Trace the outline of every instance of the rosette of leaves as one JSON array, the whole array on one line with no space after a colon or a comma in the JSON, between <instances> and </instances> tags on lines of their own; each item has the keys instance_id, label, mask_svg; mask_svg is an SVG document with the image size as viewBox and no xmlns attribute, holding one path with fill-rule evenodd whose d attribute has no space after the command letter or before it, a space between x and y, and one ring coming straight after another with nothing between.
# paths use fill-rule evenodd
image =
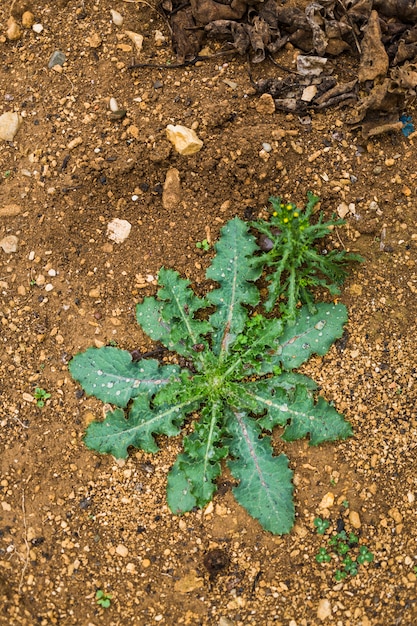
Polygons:
<instances>
[{"instance_id":1,"label":"rosette of leaves","mask_svg":"<svg viewBox=\"0 0 417 626\"><path fill-rule=\"evenodd\" d=\"M260 244L263 252L253 260L256 268L267 268L266 279L268 283L268 296L264 304L266 311L271 311L278 302L281 314L291 323L296 319L298 303L306 304L310 312L316 311L312 289L318 287L326 289L334 296L340 294L340 287L346 279L348 262L365 260L359 255L341 250L332 250L322 253L314 246L317 242L327 236L334 227L345 223L344 219L331 219L323 222L323 216L321 212L316 223L310 222L319 198L311 193L307 193L308 200L304 210L298 208L292 203L283 203L279 197L270 197L272 207L269 221L263 220L254 221L250 224L260 233Z\"/></svg>"},{"instance_id":2,"label":"rosette of leaves","mask_svg":"<svg viewBox=\"0 0 417 626\"><path fill-rule=\"evenodd\" d=\"M150 338L184 358L190 367L182 368L174 364L161 364L153 358L133 362L129 352L110 347L92 348L75 356L70 363L70 372L87 393L115 406L102 422L90 423L84 441L88 448L126 459L130 445L150 453L159 450L154 435L177 436L185 420L195 416L191 433L183 437L183 448L168 475L167 498L171 512L178 514L206 505L213 497L222 466L226 462L236 482L234 494L239 503L267 530L277 534L289 533L294 521L292 474L287 457L283 453L275 456L269 433L277 426L283 427L282 438L288 442L309 435L311 445L345 438L351 435L351 427L337 411L320 396L316 402L314 381L294 371L314 353L324 355L334 340L342 335L347 316L344 305L318 304L316 313L312 315L307 308L301 308L292 327L276 318L269 319L252 313L261 298L255 282L261 273L251 262L257 246L245 223L236 217L225 225L215 249L216 254L205 276L216 283L203 299L196 296L187 280L173 270L162 268L158 276L159 289L156 297L146 297L137 307L137 321Z\"/></svg>"}]
</instances>

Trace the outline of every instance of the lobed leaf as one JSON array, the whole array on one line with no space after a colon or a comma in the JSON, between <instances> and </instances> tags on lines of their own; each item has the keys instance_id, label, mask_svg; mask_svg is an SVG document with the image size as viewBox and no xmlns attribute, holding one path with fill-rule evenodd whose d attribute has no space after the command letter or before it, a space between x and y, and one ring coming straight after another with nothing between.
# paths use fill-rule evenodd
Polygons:
<instances>
[{"instance_id":1,"label":"lobed leaf","mask_svg":"<svg viewBox=\"0 0 417 626\"><path fill-rule=\"evenodd\" d=\"M143 393L147 394L149 397L175 377L179 375L180 368L175 365L160 366L159 361L152 359L144 359L138 362L133 362L131 354L127 351L112 347L107 346L100 348L90 348L85 351L74 356L69 365L69 370L74 379L79 382L88 395L92 395L103 401L125 408L130 400Z\"/></svg>"},{"instance_id":2,"label":"lobed leaf","mask_svg":"<svg viewBox=\"0 0 417 626\"><path fill-rule=\"evenodd\" d=\"M294 523L294 507L292 498L293 488L291 480L292 472L288 466L288 460L285 455L273 456L272 448L269 437L260 438L261 429L258 423L242 413L235 412L227 419L227 429L230 436L229 445L230 454L236 458L227 464L233 476L240 482L233 492L238 502L247 510L249 514L260 522L264 529L276 534L282 534L289 533Z\"/></svg>"},{"instance_id":3,"label":"lobed leaf","mask_svg":"<svg viewBox=\"0 0 417 626\"><path fill-rule=\"evenodd\" d=\"M314 381L300 374L288 373L285 373L268 379L247 383L243 385L235 385L236 389L235 394L236 406L244 408L256 414L265 413L265 415L259 422L263 427L271 431L275 425L285 425L290 417L288 413L293 393L298 385L303 385L308 394L317 387Z\"/></svg>"},{"instance_id":4,"label":"lobed leaf","mask_svg":"<svg viewBox=\"0 0 417 626\"><path fill-rule=\"evenodd\" d=\"M303 387L298 387L286 413L290 420L290 424L286 428L282 437L285 441L292 441L310 435L310 445L317 445L324 442L345 439L353 434L351 424L327 402L320 396L316 404L310 394Z\"/></svg>"},{"instance_id":5,"label":"lobed leaf","mask_svg":"<svg viewBox=\"0 0 417 626\"><path fill-rule=\"evenodd\" d=\"M236 217L228 222L221 230L221 237L215 246L216 255L206 273L207 278L217 281L220 287L208 293L207 298L210 303L216 306L216 311L210 317L210 322L214 330L212 341L212 348L215 354L223 356L229 352L229 347L243 330L248 317L247 311L243 305L255 306L259 301L259 293L257 288L253 283L261 274L260 268L255 268L251 261L251 257L257 249L254 237L249 233L247 224Z\"/></svg>"},{"instance_id":6,"label":"lobed leaf","mask_svg":"<svg viewBox=\"0 0 417 626\"><path fill-rule=\"evenodd\" d=\"M143 329L152 339L160 341L165 347L182 355L189 356L193 353L193 348L201 343L204 347L208 347L205 335L213 330L207 321L194 319L195 313L207 306L207 301L197 297L190 288L190 281L179 276L178 272L170 269L161 268L158 277L160 288L158 292L158 301L153 298L145 298L143 302L138 304L136 308L136 319ZM194 356L201 358L200 353L195 351Z\"/></svg>"},{"instance_id":7,"label":"lobed leaf","mask_svg":"<svg viewBox=\"0 0 417 626\"><path fill-rule=\"evenodd\" d=\"M111 454L117 458L127 458L129 445L150 452L156 452L158 447L153 436L155 434L164 434L168 436L176 436L180 431L178 425L184 420L185 416L195 408L195 404L191 402L183 405L168 406L152 409L147 398L143 395L137 397L134 401L127 418L121 409L109 412L103 422L93 422L88 426L84 440L86 446L101 453Z\"/></svg>"},{"instance_id":8,"label":"lobed leaf","mask_svg":"<svg viewBox=\"0 0 417 626\"><path fill-rule=\"evenodd\" d=\"M317 313L311 314L306 306L301 308L293 325L288 324L280 338L280 345L276 353L276 360L287 370L297 368L309 358L312 354L325 355L334 341L343 335L343 326L347 321L347 310L343 304L318 303L316 307Z\"/></svg>"},{"instance_id":9,"label":"lobed leaf","mask_svg":"<svg viewBox=\"0 0 417 626\"><path fill-rule=\"evenodd\" d=\"M193 433L189 436L184 438L184 453L179 456L168 477L168 490L167 497L170 508L174 513L182 513L196 506L202 507L211 500L216 490L216 486L213 481L221 474L220 460L227 455L227 447L220 447L222 432L217 423L221 418L221 403L212 403L202 410L201 421L197 424Z\"/></svg>"}]
</instances>

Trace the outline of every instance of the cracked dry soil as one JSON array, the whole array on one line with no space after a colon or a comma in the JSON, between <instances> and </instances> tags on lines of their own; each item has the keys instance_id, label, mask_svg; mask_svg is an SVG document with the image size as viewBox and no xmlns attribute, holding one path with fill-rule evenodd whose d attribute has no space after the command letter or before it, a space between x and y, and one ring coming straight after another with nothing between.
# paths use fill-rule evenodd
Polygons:
<instances>
[{"instance_id":1,"label":"cracked dry soil","mask_svg":"<svg viewBox=\"0 0 417 626\"><path fill-rule=\"evenodd\" d=\"M309 123L293 114L267 112L253 91L244 58L217 58L188 67L128 69L132 53L123 28L144 34L144 57L162 63L174 57L168 43L156 46L155 30L168 34L165 22L149 4L111 0L60 2L32 2L31 9L44 31L24 30L21 40L0 42L0 113L14 110L23 115L23 123L13 142L2 142L0 154L0 237L17 236L17 251L8 253L0 249L0 453L0 623L19 626L48 625L203 624L221 626L259 625L306 626L324 623L346 626L408 626L417 622L417 538L416 491L417 440L415 339L417 306L416 139L392 132L366 141L344 124L344 108L311 114ZM348 306L349 320L344 336L325 357L312 359L303 369L317 381L323 394L351 421L356 435L348 441L311 448L306 443L284 443L274 434L275 450L285 451L295 472L296 525L291 534L278 538L267 533L234 502L227 473L220 482L212 506L177 518L170 513L165 502L166 475L181 447L181 439L159 439L160 451L156 456L133 450L126 463L86 450L81 439L87 422L102 415L102 403L84 396L68 374L68 361L78 350L115 341L122 349L147 351L154 347L134 321L135 304L144 296L154 294L157 271L163 264L190 278L197 293L204 293L209 256L196 249L195 242L216 237L223 223L236 215L246 219L264 212L271 194L303 204L308 189L318 194L327 218L341 205L350 208L346 225L334 231L326 244L362 253L366 262L352 268L339 299ZM318 514L352 531L352 524L375 557L357 576L338 583L332 578L337 563L320 564L314 559L324 540L314 532L313 520ZM205 146L194 156L179 156L166 139L165 127L172 122L194 127ZM164 208L162 194L166 173L173 167L179 171L182 192L175 207ZM131 222L131 234L122 244L111 243L106 233L108 221L117 217ZM358 61L346 55L333 60L335 74L354 79ZM58 49L68 57L62 71L48 69L48 59ZM110 119L108 102L112 96L127 113L121 120ZM275 69L268 61L250 69L259 80ZM98 589L112 595L110 608L101 608L94 597ZM282 64L294 64L294 52L289 45L276 56ZM40 409L33 398L36 386L52 395ZM122 29L112 22L109 9L117 9L125 19ZM4 32L10 6L2 1L0 19ZM406 113L417 114L412 101Z\"/></svg>"}]
</instances>

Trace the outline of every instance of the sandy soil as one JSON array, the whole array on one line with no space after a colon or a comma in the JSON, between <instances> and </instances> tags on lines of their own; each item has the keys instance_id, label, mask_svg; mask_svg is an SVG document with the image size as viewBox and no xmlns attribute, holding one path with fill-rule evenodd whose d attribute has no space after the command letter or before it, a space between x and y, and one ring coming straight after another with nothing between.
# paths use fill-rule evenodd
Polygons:
<instances>
[{"instance_id":1,"label":"sandy soil","mask_svg":"<svg viewBox=\"0 0 417 626\"><path fill-rule=\"evenodd\" d=\"M311 626L322 622L344 626L408 626L417 621L416 406L417 395L415 357L417 271L416 266L416 139L392 132L367 141L345 124L345 109L331 109L311 115L310 123L294 114L267 113L255 94L244 58L218 58L187 67L129 69L133 44L123 33L127 29L144 34L143 58L155 62L174 61L165 21L146 3L70 0L66 2L32 2L31 9L43 32L26 29L18 42L0 41L0 113L17 110L24 120L13 142L0 143L0 238L16 236L16 252L0 252L0 313L2 334L0 356L0 623L17 625L180 624ZM215 240L222 225L236 214L245 220L263 212L271 194L302 204L309 189L318 194L328 218L343 203L351 206L346 225L334 232L328 244L363 254L366 263L353 267L340 299L350 310L346 334L324 358L314 358L304 369L320 384L323 395L351 421L356 436L344 442L313 448L304 443L285 444L275 435L276 452L285 451L295 472L297 522L292 534L277 538L262 530L234 501L226 472L211 506L181 517L172 516L165 502L166 475L181 447L181 438L159 440L161 451L154 456L133 450L126 463L88 451L82 441L85 425L102 415L102 403L84 395L68 373L68 360L81 349L113 343L127 350L153 348L134 320L135 305L143 296L155 294L157 272L163 264L190 278L197 293L204 293L209 256L194 245L207 237ZM329 517L332 531L344 522L347 530L355 529L376 558L355 577L339 583L333 577L338 562L319 564L314 557L326 541L313 530L315 516ZM194 128L205 146L194 156L180 156L166 139L165 126L178 123ZM171 167L179 169L181 192L174 207L163 208L163 184ZM129 221L133 228L127 240L117 245L107 237L107 224L115 217ZM333 61L336 74L355 78L358 62L346 55ZM61 71L47 68L50 55L60 49L68 58ZM279 72L270 62L251 68L254 80ZM127 114L119 120L110 115L109 99L113 97ZM41 409L33 398L36 386L52 394ZM282 64L294 64L294 51L288 47L277 56ZM112 595L109 609L97 605L96 590ZM123 27L113 24L109 9L117 9L124 17ZM4 32L10 3L2 2L0 20ZM160 47L155 43L157 29L168 38ZM332 493L335 502L327 509L323 497ZM412 101L406 113L416 114Z\"/></svg>"}]
</instances>

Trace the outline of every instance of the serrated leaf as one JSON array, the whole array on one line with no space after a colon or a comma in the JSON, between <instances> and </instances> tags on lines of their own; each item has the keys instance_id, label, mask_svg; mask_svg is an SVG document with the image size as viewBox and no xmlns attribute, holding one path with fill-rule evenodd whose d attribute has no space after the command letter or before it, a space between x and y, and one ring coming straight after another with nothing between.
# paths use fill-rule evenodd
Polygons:
<instances>
[{"instance_id":1,"label":"serrated leaf","mask_svg":"<svg viewBox=\"0 0 417 626\"><path fill-rule=\"evenodd\" d=\"M143 393L150 396L167 383L174 377L179 375L180 369L175 365L160 366L159 361L152 359L145 359L134 363L129 352L112 347L105 346L101 348L89 348L85 352L77 354L69 363L69 370L74 379L79 382L88 395L92 395L103 401L121 407L125 407L131 399Z\"/></svg>"},{"instance_id":2,"label":"serrated leaf","mask_svg":"<svg viewBox=\"0 0 417 626\"><path fill-rule=\"evenodd\" d=\"M148 335L155 340L159 340L170 350L175 351L182 355L190 356L193 352L193 347L201 344L208 348L207 342L204 336L212 330L211 325L206 321L193 318L195 313L207 306L207 302L197 297L190 288L190 281L179 276L178 272L170 269L161 268L158 277L160 288L157 295L159 299L146 298L143 303L137 305L136 310L137 321ZM195 351L195 357L201 360L200 353Z\"/></svg>"},{"instance_id":3,"label":"serrated leaf","mask_svg":"<svg viewBox=\"0 0 417 626\"><path fill-rule=\"evenodd\" d=\"M196 498L192 493L192 489L193 485L192 480L189 479L187 469L190 465L190 459L184 454L179 454L176 460L168 475L167 484L167 503L172 513L179 515L191 510L198 505Z\"/></svg>"},{"instance_id":4,"label":"serrated leaf","mask_svg":"<svg viewBox=\"0 0 417 626\"><path fill-rule=\"evenodd\" d=\"M352 428L349 422L346 421L343 415L339 414L333 407L320 396L316 404L310 394L303 387L298 387L294 396L288 407L287 413L290 423L286 428L282 437L285 441L293 441L301 438L310 435L310 445L316 445L328 441L335 441L341 439L345 439L352 435Z\"/></svg>"},{"instance_id":5,"label":"serrated leaf","mask_svg":"<svg viewBox=\"0 0 417 626\"><path fill-rule=\"evenodd\" d=\"M92 422L87 429L84 441L87 447L102 453L111 454L117 458L127 458L129 445L150 452L156 452L158 447L153 436L155 434L164 434L168 436L174 436L180 433L178 425L184 420L185 416L195 408L194 403L190 402L183 405L160 407L156 409L151 408L148 399L144 396L139 396L134 401L127 418L121 408L108 413L104 421L100 422Z\"/></svg>"},{"instance_id":6,"label":"serrated leaf","mask_svg":"<svg viewBox=\"0 0 417 626\"><path fill-rule=\"evenodd\" d=\"M168 478L168 503L173 512L184 512L191 509L183 509L179 508L177 496L179 496L183 506L187 502L192 508L195 506L202 507L211 500L216 489L214 481L221 473L220 460L227 455L227 447L219 447L222 436L222 432L218 425L218 421L221 416L220 403L214 403L203 408L200 422L196 424L194 432L190 435L184 438L184 453L177 459L172 472Z\"/></svg>"},{"instance_id":7,"label":"serrated leaf","mask_svg":"<svg viewBox=\"0 0 417 626\"><path fill-rule=\"evenodd\" d=\"M215 246L216 255L206 273L206 277L219 283L220 287L210 292L207 296L208 301L216 307L216 312L210 316L210 322L215 330L212 340L212 348L214 353L218 355L227 354L237 335L242 332L248 316L247 311L243 305L255 306L259 300L259 293L257 288L253 283L260 275L260 269L254 267L250 259L257 248L254 237L249 233L247 224L236 217L225 225L221 231L221 237Z\"/></svg>"},{"instance_id":8,"label":"serrated leaf","mask_svg":"<svg viewBox=\"0 0 417 626\"><path fill-rule=\"evenodd\" d=\"M256 414L265 413L265 416L261 418L258 422L262 427L271 431L277 425L285 425L289 419L289 406L291 406L293 393L297 385L305 384L305 390L315 390L316 384L309 378L299 374L287 373L282 374L271 378L235 386L234 394L236 401L236 406L244 408Z\"/></svg>"},{"instance_id":9,"label":"serrated leaf","mask_svg":"<svg viewBox=\"0 0 417 626\"><path fill-rule=\"evenodd\" d=\"M293 325L288 324L280 338L280 345L276 354L276 358L283 368L288 370L296 368L306 361L312 354L325 355L334 341L343 335L343 326L347 321L347 310L343 304L318 303L316 306L317 310L316 314L311 314L307 307L301 307Z\"/></svg>"},{"instance_id":10,"label":"serrated leaf","mask_svg":"<svg viewBox=\"0 0 417 626\"><path fill-rule=\"evenodd\" d=\"M264 529L276 534L284 534L290 532L294 522L294 515L292 473L288 466L288 460L285 455L273 456L272 448L269 437L260 438L261 430L259 424L242 413L234 412L233 416L228 416L227 429L230 436L229 444L230 454L236 458L228 463L231 473L239 482L238 487L234 488L233 492L238 502L247 510L249 514L260 522Z\"/></svg>"}]
</instances>

